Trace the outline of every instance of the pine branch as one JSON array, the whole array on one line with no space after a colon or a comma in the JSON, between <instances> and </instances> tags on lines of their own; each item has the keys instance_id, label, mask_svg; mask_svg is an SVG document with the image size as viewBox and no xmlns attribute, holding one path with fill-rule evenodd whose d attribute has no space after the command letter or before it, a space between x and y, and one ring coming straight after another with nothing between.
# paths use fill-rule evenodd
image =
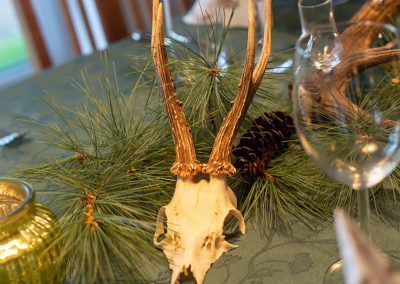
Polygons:
<instances>
[{"instance_id":1,"label":"pine branch","mask_svg":"<svg viewBox=\"0 0 400 284\"><path fill-rule=\"evenodd\" d=\"M87 82L83 74L83 83L75 85L86 98L81 111L64 109L55 102L49 103L60 119L61 125L44 125L36 123L42 129L44 137L43 141L52 147L65 150L70 156L18 171L19 176L36 183L43 184L41 193L45 195L45 199L58 217L64 234L58 237L63 239L65 243L60 253L59 262L67 261L67 275L72 283L115 283L118 279L127 282L141 282L147 278L143 266L154 267L148 259L159 259L159 253L152 244L152 237L158 209L170 199L173 180L169 172L173 149L168 128L162 116L147 113L137 114L138 103L135 98L143 91L138 89L144 77L139 76L137 86L130 95L122 94L119 89L114 68L110 71L106 61L106 72L98 78L102 93L94 93L91 83Z\"/></svg>"},{"instance_id":2,"label":"pine branch","mask_svg":"<svg viewBox=\"0 0 400 284\"><path fill-rule=\"evenodd\" d=\"M268 174L266 177L257 178L251 186L242 206L246 218L250 218L257 225L264 234L268 235L280 229L291 231L291 221L296 218L305 224L308 228L314 228L329 219L330 212L328 207L324 207L322 201L326 199L327 192L323 190L324 180L324 175L310 160L301 149L295 147L286 151L281 155L274 159L266 170Z\"/></svg>"}]
</instances>

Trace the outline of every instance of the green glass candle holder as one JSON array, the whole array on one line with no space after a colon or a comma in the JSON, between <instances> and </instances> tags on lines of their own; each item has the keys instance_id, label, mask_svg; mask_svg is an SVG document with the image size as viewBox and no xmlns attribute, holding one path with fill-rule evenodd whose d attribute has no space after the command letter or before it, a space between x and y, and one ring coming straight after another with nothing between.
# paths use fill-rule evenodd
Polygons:
<instances>
[{"instance_id":1,"label":"green glass candle holder","mask_svg":"<svg viewBox=\"0 0 400 284\"><path fill-rule=\"evenodd\" d=\"M34 201L34 193L31 186L24 182L16 179L0 178L0 283L63 283L66 274L62 270L63 265L60 261L59 253L62 245L62 241L60 237L60 229L55 216L47 207Z\"/></svg>"}]
</instances>

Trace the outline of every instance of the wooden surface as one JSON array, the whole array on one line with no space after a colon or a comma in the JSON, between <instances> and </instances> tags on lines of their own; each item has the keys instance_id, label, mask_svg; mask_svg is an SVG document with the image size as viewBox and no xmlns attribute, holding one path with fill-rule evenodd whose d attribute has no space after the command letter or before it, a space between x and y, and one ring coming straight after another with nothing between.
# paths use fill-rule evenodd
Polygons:
<instances>
[{"instance_id":1,"label":"wooden surface","mask_svg":"<svg viewBox=\"0 0 400 284\"><path fill-rule=\"evenodd\" d=\"M50 67L52 64L40 27L36 17L36 15L30 0L14 0L14 2L16 9L22 28L27 44L28 50L36 73L42 69Z\"/></svg>"},{"instance_id":2,"label":"wooden surface","mask_svg":"<svg viewBox=\"0 0 400 284\"><path fill-rule=\"evenodd\" d=\"M185 10L189 10L192 6L194 2L193 0L182 0L182 1L184 5Z\"/></svg>"},{"instance_id":3,"label":"wooden surface","mask_svg":"<svg viewBox=\"0 0 400 284\"><path fill-rule=\"evenodd\" d=\"M143 31L145 30L145 24L144 17L149 17L152 15L150 14L151 8L151 4L150 7L148 14L143 15L140 9L140 4L139 6L138 0L131 0L129 2L128 1L131 12L131 14L134 19L134 21L138 30ZM149 3L152 2L149 0L144 2Z\"/></svg>"},{"instance_id":4,"label":"wooden surface","mask_svg":"<svg viewBox=\"0 0 400 284\"><path fill-rule=\"evenodd\" d=\"M116 41L129 36L129 33L127 29L121 9L121 6L119 1L100 0L96 0L96 2L99 14L103 27L106 38L109 43Z\"/></svg>"}]
</instances>

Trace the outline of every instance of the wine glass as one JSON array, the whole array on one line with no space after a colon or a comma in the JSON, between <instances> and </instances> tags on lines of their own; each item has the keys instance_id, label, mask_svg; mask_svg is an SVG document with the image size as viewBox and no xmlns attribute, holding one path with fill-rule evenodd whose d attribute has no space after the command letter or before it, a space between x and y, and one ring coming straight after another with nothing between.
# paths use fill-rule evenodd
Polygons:
<instances>
[{"instance_id":1,"label":"wine glass","mask_svg":"<svg viewBox=\"0 0 400 284\"><path fill-rule=\"evenodd\" d=\"M302 35L296 43L295 78L293 93L293 106L295 126L302 146L307 153L323 171L336 180L357 190L359 226L369 235L369 195L367 189L379 183L394 170L400 160L400 47L396 28L390 25L369 22L337 24L333 31L332 25L322 26L317 25ZM340 263L335 263L328 271L325 277L325 283L339 283L338 277L342 278Z\"/></svg>"}]
</instances>

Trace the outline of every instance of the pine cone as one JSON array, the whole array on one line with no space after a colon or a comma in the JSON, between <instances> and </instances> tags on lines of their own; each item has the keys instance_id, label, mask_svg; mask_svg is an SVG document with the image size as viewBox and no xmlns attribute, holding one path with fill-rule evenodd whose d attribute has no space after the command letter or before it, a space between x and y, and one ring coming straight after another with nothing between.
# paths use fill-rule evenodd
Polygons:
<instances>
[{"instance_id":1,"label":"pine cone","mask_svg":"<svg viewBox=\"0 0 400 284\"><path fill-rule=\"evenodd\" d=\"M239 145L233 150L233 155L237 158L234 165L240 171L242 175L251 178L265 175L265 168L268 162L276 155L283 145L282 141L286 139L291 135L293 126L293 119L287 113L280 111L267 113L262 116L255 119L250 127L250 129L245 132L240 139Z\"/></svg>"}]
</instances>

